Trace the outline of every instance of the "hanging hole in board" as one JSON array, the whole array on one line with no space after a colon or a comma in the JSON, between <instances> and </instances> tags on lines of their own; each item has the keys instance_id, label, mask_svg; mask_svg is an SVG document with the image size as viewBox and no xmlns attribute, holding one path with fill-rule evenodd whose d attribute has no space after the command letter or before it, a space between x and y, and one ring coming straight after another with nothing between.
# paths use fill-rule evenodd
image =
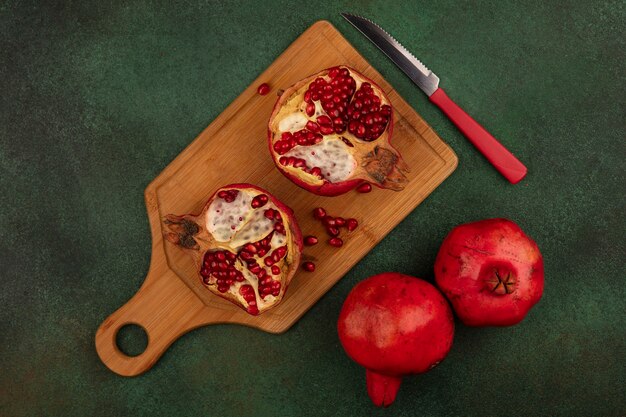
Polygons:
<instances>
[{"instance_id":1,"label":"hanging hole in board","mask_svg":"<svg viewBox=\"0 0 626 417\"><path fill-rule=\"evenodd\" d=\"M148 337L145 329L141 326L133 323L129 323L121 327L116 334L116 343L119 349L126 355L131 357L138 356L146 350L148 343Z\"/></svg>"}]
</instances>

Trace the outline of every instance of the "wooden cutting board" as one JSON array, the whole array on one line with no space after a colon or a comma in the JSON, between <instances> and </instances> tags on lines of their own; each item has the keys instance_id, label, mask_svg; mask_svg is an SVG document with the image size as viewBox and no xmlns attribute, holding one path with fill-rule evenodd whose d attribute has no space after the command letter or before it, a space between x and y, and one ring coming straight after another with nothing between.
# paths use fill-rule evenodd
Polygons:
<instances>
[{"instance_id":1,"label":"wooden cutting board","mask_svg":"<svg viewBox=\"0 0 626 417\"><path fill-rule=\"evenodd\" d=\"M96 332L96 349L101 359L112 371L125 376L134 376L148 370L177 338L194 328L215 323L236 323L275 333L285 332L325 293L444 180L457 166L457 156L382 77L342 36L329 22L319 21L309 28L178 156L146 189L145 197L152 235L152 257L147 277L136 295L104 321ZM326 68L342 64L351 66L375 81L388 95L394 107L394 123L393 143L411 169L408 186L403 192L375 189L368 195L354 191L337 197L322 197L311 194L293 184L276 170L267 148L267 122L277 97L276 93L303 78ZM198 213L212 193L223 184L248 182L265 188L293 209L304 235L313 234L322 238L319 245L304 248L303 260L312 260L318 266L314 274L298 270L281 304L260 316L251 316L239 308L211 293L202 286L190 256L163 239L162 220L166 214ZM322 205L331 215L357 218L361 224L356 231L345 235L345 245L339 249L326 245L323 228L311 215L312 208ZM148 336L148 346L142 354L131 358L117 348L116 335L121 326L132 323L143 327ZM257 86L264 82L269 83L273 90L266 96L257 95Z\"/></svg>"}]
</instances>

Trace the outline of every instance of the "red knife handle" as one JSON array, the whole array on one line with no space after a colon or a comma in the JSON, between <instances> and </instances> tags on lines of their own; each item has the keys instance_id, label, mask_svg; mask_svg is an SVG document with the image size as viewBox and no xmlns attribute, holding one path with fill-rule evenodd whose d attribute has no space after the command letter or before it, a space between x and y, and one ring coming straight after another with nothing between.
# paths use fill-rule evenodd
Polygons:
<instances>
[{"instance_id":1,"label":"red knife handle","mask_svg":"<svg viewBox=\"0 0 626 417\"><path fill-rule=\"evenodd\" d=\"M438 88L430 97L431 102L437 105L467 138L488 160L503 176L513 184L515 184L525 177L528 169L509 151L496 139L451 99L449 97L442 88Z\"/></svg>"}]
</instances>

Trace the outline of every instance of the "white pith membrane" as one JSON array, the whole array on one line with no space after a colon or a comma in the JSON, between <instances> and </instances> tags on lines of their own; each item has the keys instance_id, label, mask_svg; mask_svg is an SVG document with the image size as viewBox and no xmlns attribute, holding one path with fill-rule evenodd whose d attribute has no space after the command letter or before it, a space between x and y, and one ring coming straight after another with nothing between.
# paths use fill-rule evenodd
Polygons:
<instances>
[{"instance_id":1,"label":"white pith membrane","mask_svg":"<svg viewBox=\"0 0 626 417\"><path fill-rule=\"evenodd\" d=\"M311 168L316 167L320 167L322 176L327 180L334 183L343 181L349 178L355 170L357 163L355 159L348 150L348 146L337 136L333 137L328 137L318 144L307 146L297 146L287 152L284 156L302 159L306 161L306 166Z\"/></svg>"},{"instance_id":2,"label":"white pith membrane","mask_svg":"<svg viewBox=\"0 0 626 417\"><path fill-rule=\"evenodd\" d=\"M226 251L231 253L231 259L221 260L225 265L234 261L232 267L241 273L243 280L239 280L233 277L225 277L230 280L227 291L220 291L226 286L223 282L226 278L201 273L205 285L218 294L235 298L250 314L257 314L276 304L282 298L286 286L283 278L293 261L294 246L287 216L268 198L265 204L257 208L252 207L254 196L268 195L256 189L223 189L219 191L238 192L232 201L219 197L218 192L206 211L205 227L210 236L210 244L208 250L201 256L201 270L215 271L219 266L220 260L216 259L217 254ZM259 283L268 277L280 283L280 291L275 290L262 296L259 291ZM265 253L258 250L244 259L242 255L250 245L269 238L269 250ZM282 247L287 249L285 254L276 262L266 266L265 258L271 257L275 250ZM254 292L254 301L253 305L240 291L245 284L251 286ZM262 272L254 273L250 271L250 260L254 260L261 270L266 271L261 279L257 276ZM269 209L280 215L281 220L271 219L265 215ZM209 260L219 265L208 270L207 257L214 257ZM280 273L274 274L271 268L275 265L280 269ZM276 230L276 224L282 222L283 227ZM222 279L222 285L217 279Z\"/></svg>"},{"instance_id":3,"label":"white pith membrane","mask_svg":"<svg viewBox=\"0 0 626 417\"><path fill-rule=\"evenodd\" d=\"M384 130L378 137L372 140L361 140L346 128L340 133L328 133L314 132L322 134L323 138L319 143L298 144L284 153L273 152L273 157L281 169L309 184L316 185L321 185L326 181L332 183L337 183L356 178L361 178L380 183L384 181L384 177L374 177L361 165L366 163L358 158L370 153L379 146L387 148L386 138L389 121ZM310 105L304 98L306 92L317 78L322 78L328 82L332 80L328 70L304 80L290 88L285 94L290 94L281 105L277 112L273 116L269 126L272 133L272 148L281 140L282 135L286 132L293 133L306 129L307 122L318 122L318 116L329 116L323 108L320 100L311 100ZM346 68L355 83L355 93L359 91L364 82L370 83L362 78L352 70ZM390 106L388 98L373 86L375 94L380 100L380 109L383 105ZM313 103L314 111L310 117L305 109ZM349 106L355 96L353 95L348 103ZM342 69L346 67L336 67Z\"/></svg>"}]
</instances>

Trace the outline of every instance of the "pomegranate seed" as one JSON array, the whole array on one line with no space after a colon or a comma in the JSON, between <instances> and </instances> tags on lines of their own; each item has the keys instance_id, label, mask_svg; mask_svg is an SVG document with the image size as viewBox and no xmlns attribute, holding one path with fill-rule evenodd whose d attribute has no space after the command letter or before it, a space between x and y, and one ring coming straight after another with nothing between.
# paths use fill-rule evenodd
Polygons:
<instances>
[{"instance_id":1,"label":"pomegranate seed","mask_svg":"<svg viewBox=\"0 0 626 417\"><path fill-rule=\"evenodd\" d=\"M347 138L343 137L342 136L342 140L347 146L351 147L355 147L354 146Z\"/></svg>"},{"instance_id":2,"label":"pomegranate seed","mask_svg":"<svg viewBox=\"0 0 626 417\"><path fill-rule=\"evenodd\" d=\"M323 178L322 176L322 172L320 168L318 167L313 167L309 172L310 174L318 177Z\"/></svg>"},{"instance_id":3,"label":"pomegranate seed","mask_svg":"<svg viewBox=\"0 0 626 417\"><path fill-rule=\"evenodd\" d=\"M320 126L320 132L325 135L328 135L335 132L335 129L331 126Z\"/></svg>"},{"instance_id":4,"label":"pomegranate seed","mask_svg":"<svg viewBox=\"0 0 626 417\"><path fill-rule=\"evenodd\" d=\"M328 74L330 78L336 78L340 71L338 67L334 67L330 69Z\"/></svg>"},{"instance_id":5,"label":"pomegranate seed","mask_svg":"<svg viewBox=\"0 0 626 417\"><path fill-rule=\"evenodd\" d=\"M317 123L321 126L328 126L332 125L332 121L328 116L324 115L317 117Z\"/></svg>"},{"instance_id":6,"label":"pomegranate seed","mask_svg":"<svg viewBox=\"0 0 626 417\"><path fill-rule=\"evenodd\" d=\"M281 271L279 267L277 265L273 265L271 269L273 275L279 275Z\"/></svg>"},{"instance_id":7,"label":"pomegranate seed","mask_svg":"<svg viewBox=\"0 0 626 417\"><path fill-rule=\"evenodd\" d=\"M264 95L268 94L270 90L270 86L266 83L261 83L263 84L260 84L257 90L258 94L263 96Z\"/></svg>"},{"instance_id":8,"label":"pomegranate seed","mask_svg":"<svg viewBox=\"0 0 626 417\"><path fill-rule=\"evenodd\" d=\"M272 258L268 256L264 260L265 265L267 266L271 266L275 263L274 262Z\"/></svg>"},{"instance_id":9,"label":"pomegranate seed","mask_svg":"<svg viewBox=\"0 0 626 417\"><path fill-rule=\"evenodd\" d=\"M303 269L308 272L312 272L315 271L315 265L313 262L307 261L302 264Z\"/></svg>"},{"instance_id":10,"label":"pomegranate seed","mask_svg":"<svg viewBox=\"0 0 626 417\"><path fill-rule=\"evenodd\" d=\"M336 219L330 216L328 216L324 218L323 222L326 227L333 227L337 226Z\"/></svg>"},{"instance_id":11,"label":"pomegranate seed","mask_svg":"<svg viewBox=\"0 0 626 417\"><path fill-rule=\"evenodd\" d=\"M372 187L370 183L364 183L360 185L359 185L356 190L361 193L368 193L372 191Z\"/></svg>"},{"instance_id":12,"label":"pomegranate seed","mask_svg":"<svg viewBox=\"0 0 626 417\"><path fill-rule=\"evenodd\" d=\"M317 132L319 131L319 127L318 124L312 121L308 121L305 126L310 132Z\"/></svg>"},{"instance_id":13,"label":"pomegranate seed","mask_svg":"<svg viewBox=\"0 0 626 417\"><path fill-rule=\"evenodd\" d=\"M264 216L269 219L273 219L274 217L274 210L270 208L265 211ZM252 253L254 253L253 251Z\"/></svg>"},{"instance_id":14,"label":"pomegranate seed","mask_svg":"<svg viewBox=\"0 0 626 417\"><path fill-rule=\"evenodd\" d=\"M306 246L312 246L317 244L318 242L318 238L315 236L310 235L305 237L304 242Z\"/></svg>"},{"instance_id":15,"label":"pomegranate seed","mask_svg":"<svg viewBox=\"0 0 626 417\"><path fill-rule=\"evenodd\" d=\"M343 245L343 241L342 239L337 237L334 237L330 239L329 238L328 243L332 246L336 247L340 247Z\"/></svg>"},{"instance_id":16,"label":"pomegranate seed","mask_svg":"<svg viewBox=\"0 0 626 417\"><path fill-rule=\"evenodd\" d=\"M329 235L334 237L338 236L340 232L338 228L334 227L328 227L326 230Z\"/></svg>"},{"instance_id":17,"label":"pomegranate seed","mask_svg":"<svg viewBox=\"0 0 626 417\"><path fill-rule=\"evenodd\" d=\"M358 226L358 222L356 219L352 218L348 219L347 218L346 225L347 229L351 232L355 230Z\"/></svg>"},{"instance_id":18,"label":"pomegranate seed","mask_svg":"<svg viewBox=\"0 0 626 417\"><path fill-rule=\"evenodd\" d=\"M346 220L341 217L337 217L333 220L335 220L335 225L338 227L342 227L346 224Z\"/></svg>"},{"instance_id":19,"label":"pomegranate seed","mask_svg":"<svg viewBox=\"0 0 626 417\"><path fill-rule=\"evenodd\" d=\"M313 214L314 218L318 219L319 220L324 219L326 216L326 212L323 208L319 207L318 207L314 209Z\"/></svg>"},{"instance_id":20,"label":"pomegranate seed","mask_svg":"<svg viewBox=\"0 0 626 417\"><path fill-rule=\"evenodd\" d=\"M253 208L258 208L264 206L268 201L268 196L265 194L261 194L256 196L252 199L251 206Z\"/></svg>"},{"instance_id":21,"label":"pomegranate seed","mask_svg":"<svg viewBox=\"0 0 626 417\"><path fill-rule=\"evenodd\" d=\"M218 193L218 197L223 199L228 203L229 203L235 200L239 192L238 190L223 190Z\"/></svg>"}]
</instances>

